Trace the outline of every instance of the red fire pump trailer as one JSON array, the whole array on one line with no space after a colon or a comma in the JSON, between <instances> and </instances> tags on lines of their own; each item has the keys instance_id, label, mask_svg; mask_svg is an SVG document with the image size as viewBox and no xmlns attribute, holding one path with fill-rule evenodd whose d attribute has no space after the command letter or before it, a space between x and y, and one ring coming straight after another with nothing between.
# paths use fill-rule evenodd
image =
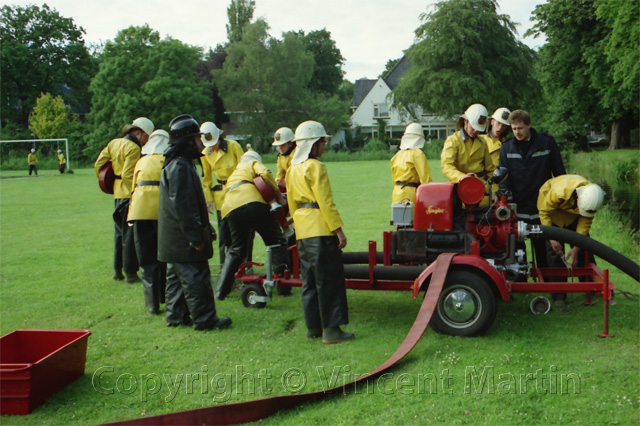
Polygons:
<instances>
[{"instance_id":1,"label":"red fire pump trailer","mask_svg":"<svg viewBox=\"0 0 640 426\"><path fill-rule=\"evenodd\" d=\"M368 252L344 252L343 257L347 289L397 291L411 291L414 297L428 286L438 256L444 253L455 253L448 270L443 290L430 324L439 333L461 336L478 336L487 331L495 318L498 298L508 303L511 293L585 293L587 304L593 304L593 298L602 297L604 309L604 330L601 336L608 336L608 309L615 288L608 278L608 270L602 272L593 262L579 268L537 268L535 259L528 263L523 243L529 238L554 239L587 248L573 237L581 237L593 243L588 249L606 259L598 250L603 245L579 234L554 227L532 226L516 220L516 205L508 204L506 195L498 193L498 200L489 207L479 207L480 202L485 196L485 184L475 176L469 175L456 184L441 182L423 184L417 188L415 206L409 203L393 206L393 223L397 230L383 232L382 251L378 251L376 241L370 241ZM291 268L281 275L272 273L271 254L275 247L267 247L266 274L252 275L246 273L250 266L263 264L248 262L241 265L236 275L245 285L241 298L246 307L264 308L271 299L272 292L276 285L302 287L297 249L294 245L289 248L292 260ZM548 307L548 300L543 299L541 305L532 304L531 309L544 312ZM506 176L504 169L493 176L494 183ZM565 282L576 277L580 282Z\"/></svg>"}]
</instances>

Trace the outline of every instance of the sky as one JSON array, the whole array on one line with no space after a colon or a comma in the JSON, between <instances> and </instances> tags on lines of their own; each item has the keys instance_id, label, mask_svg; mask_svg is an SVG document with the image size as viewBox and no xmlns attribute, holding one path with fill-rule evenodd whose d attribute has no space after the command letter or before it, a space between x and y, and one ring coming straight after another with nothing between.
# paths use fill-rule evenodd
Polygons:
<instances>
[{"instance_id":1,"label":"sky","mask_svg":"<svg viewBox=\"0 0 640 426\"><path fill-rule=\"evenodd\" d=\"M437 0L257 0L254 18L263 17L270 26L270 36L281 38L282 32L302 30L306 32L327 28L345 60L343 67L346 79L352 81L362 78L376 79L384 70L388 60L401 58L404 52L414 41L414 30L421 24L420 15L431 10ZM86 30L85 40L90 43L105 42L114 39L119 30L132 26L148 25L160 33L161 38L168 36L186 43L209 49L226 41L227 8L231 0L49 0L45 2L63 16L73 18L75 24ZM498 0L498 13L509 15L517 27L519 39L535 50L544 43L544 39L523 38L523 34L533 24L529 19L534 8L547 0ZM0 4L22 6L45 3L32 0L2 1Z\"/></svg>"}]
</instances>

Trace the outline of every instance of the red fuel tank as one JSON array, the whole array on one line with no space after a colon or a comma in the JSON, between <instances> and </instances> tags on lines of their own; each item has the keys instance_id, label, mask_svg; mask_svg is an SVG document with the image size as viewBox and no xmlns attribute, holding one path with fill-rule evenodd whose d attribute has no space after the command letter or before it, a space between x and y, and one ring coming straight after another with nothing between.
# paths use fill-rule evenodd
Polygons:
<instances>
[{"instance_id":1,"label":"red fuel tank","mask_svg":"<svg viewBox=\"0 0 640 426\"><path fill-rule=\"evenodd\" d=\"M421 185L417 188L415 201L414 216L414 229L419 230L426 230L447 231L453 229L453 198L454 184L446 182L436 182Z\"/></svg>"}]
</instances>

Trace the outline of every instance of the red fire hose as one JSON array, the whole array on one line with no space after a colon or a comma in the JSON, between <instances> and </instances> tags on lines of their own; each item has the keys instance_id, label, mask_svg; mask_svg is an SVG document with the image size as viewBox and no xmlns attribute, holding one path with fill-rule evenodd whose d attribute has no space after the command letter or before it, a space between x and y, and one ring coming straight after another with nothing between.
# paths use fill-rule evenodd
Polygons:
<instances>
[{"instance_id":1,"label":"red fire hose","mask_svg":"<svg viewBox=\"0 0 640 426\"><path fill-rule=\"evenodd\" d=\"M431 280L416 320L401 345L390 358L373 371L348 384L338 386L329 390L296 395L286 395L245 402L215 406L112 423L107 425L227 425L254 422L270 416L281 410L289 409L306 402L318 400L337 391L340 392L370 378L378 375L391 367L407 355L415 346L425 331L436 308L452 258L457 254L454 253L444 253L437 258ZM416 281L415 285L421 286L425 278L424 273Z\"/></svg>"}]
</instances>

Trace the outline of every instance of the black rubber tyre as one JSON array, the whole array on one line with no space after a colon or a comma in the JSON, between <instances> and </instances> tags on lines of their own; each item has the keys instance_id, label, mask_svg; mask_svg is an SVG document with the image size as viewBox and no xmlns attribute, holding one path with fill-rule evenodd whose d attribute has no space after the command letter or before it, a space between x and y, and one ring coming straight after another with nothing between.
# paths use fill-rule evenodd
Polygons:
<instances>
[{"instance_id":1,"label":"black rubber tyre","mask_svg":"<svg viewBox=\"0 0 640 426\"><path fill-rule=\"evenodd\" d=\"M245 307L262 308L266 307L266 302L259 302L254 300L255 296L266 296L266 293L263 287L257 284L248 284L243 290L241 295L241 299Z\"/></svg>"},{"instance_id":2,"label":"black rubber tyre","mask_svg":"<svg viewBox=\"0 0 640 426\"><path fill-rule=\"evenodd\" d=\"M438 333L447 335L468 337L482 335L488 330L495 318L497 310L497 304L495 296L486 280L478 273L466 270L450 270L447 275L444 286L435 311L430 323L432 328Z\"/></svg>"}]
</instances>

